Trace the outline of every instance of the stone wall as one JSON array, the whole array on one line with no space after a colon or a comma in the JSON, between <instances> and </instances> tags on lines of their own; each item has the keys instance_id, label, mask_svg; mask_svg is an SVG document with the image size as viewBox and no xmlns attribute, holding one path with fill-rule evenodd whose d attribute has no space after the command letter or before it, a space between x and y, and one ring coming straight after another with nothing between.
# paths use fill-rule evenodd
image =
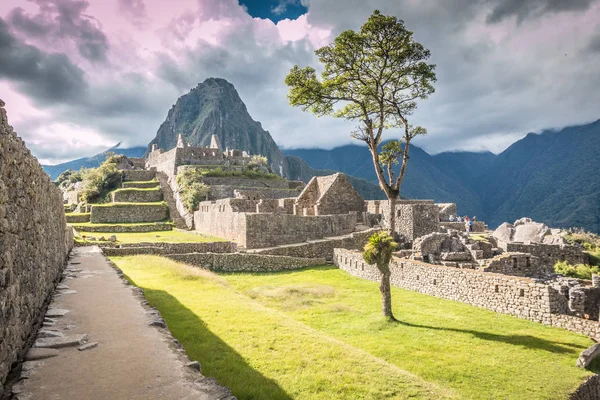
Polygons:
<instances>
[{"instance_id":1,"label":"stone wall","mask_svg":"<svg viewBox=\"0 0 600 400\"><path fill-rule=\"evenodd\" d=\"M150 170L123 170L123 181L149 181L155 178L155 172Z\"/></svg>"},{"instance_id":2,"label":"stone wall","mask_svg":"<svg viewBox=\"0 0 600 400\"><path fill-rule=\"evenodd\" d=\"M145 254L163 255L164 254L201 253L233 253L237 251L237 247L235 243L229 242L210 242L188 243L169 243L155 242L143 243L121 244L119 248L113 247L103 249L106 256L119 256Z\"/></svg>"},{"instance_id":3,"label":"stone wall","mask_svg":"<svg viewBox=\"0 0 600 400\"><path fill-rule=\"evenodd\" d=\"M542 263L540 259L528 253L504 253L491 259L488 263L482 270L485 272L497 273L514 276L535 277L544 277L550 274L554 273L552 266L547 264Z\"/></svg>"},{"instance_id":4,"label":"stone wall","mask_svg":"<svg viewBox=\"0 0 600 400\"><path fill-rule=\"evenodd\" d=\"M254 214L248 213L246 216L245 228L246 233L245 244L245 248L255 248L272 247L277 245L302 242L312 239L320 239L331 236L338 236L351 233L355 230L356 224L356 215L348 214L313 216L305 216L281 214Z\"/></svg>"},{"instance_id":5,"label":"stone wall","mask_svg":"<svg viewBox=\"0 0 600 400\"><path fill-rule=\"evenodd\" d=\"M516 252L529 253L539 258L543 264L553 267L556 262L565 261L570 264L589 264L589 255L580 249L574 246L564 245L554 245L538 243L527 244L515 242L511 243L506 243L499 241L499 246L509 252Z\"/></svg>"},{"instance_id":6,"label":"stone wall","mask_svg":"<svg viewBox=\"0 0 600 400\"><path fill-rule=\"evenodd\" d=\"M166 203L152 204L154 203L122 204L113 203L104 205L93 205L91 210L90 219L92 223L126 223L149 222L162 221L168 218L169 215Z\"/></svg>"},{"instance_id":7,"label":"stone wall","mask_svg":"<svg viewBox=\"0 0 600 400\"><path fill-rule=\"evenodd\" d=\"M215 235L234 241L239 245L249 249L254 248L272 247L277 245L303 242L310 239L321 239L325 237L345 235L354 231L356 226L356 215L350 214L315 216L303 216L280 213L256 213L257 209L266 208L269 203L262 200L224 199L211 202L207 201L199 203L199 210L194 213L194 227L198 231Z\"/></svg>"},{"instance_id":8,"label":"stone wall","mask_svg":"<svg viewBox=\"0 0 600 400\"><path fill-rule=\"evenodd\" d=\"M456 216L457 214L457 208L455 203L438 203L436 204L438 207L439 211L439 215L442 219L444 221L448 221L449 217L452 216Z\"/></svg>"},{"instance_id":9,"label":"stone wall","mask_svg":"<svg viewBox=\"0 0 600 400\"><path fill-rule=\"evenodd\" d=\"M59 280L69 252L73 245L73 235L66 226L62 194L29 151L22 140L16 135L8 124L4 104L0 99L0 397L2 397L3 386L12 364L23 356L24 348L30 341L36 328L43 318L44 309L53 290Z\"/></svg>"},{"instance_id":10,"label":"stone wall","mask_svg":"<svg viewBox=\"0 0 600 400\"><path fill-rule=\"evenodd\" d=\"M406 289L438 297L462 302L475 306L587 335L597 341L600 340L600 326L598 322L559 313L565 311L565 295L550 285L538 282L530 278L510 276L474 270L456 268L430 264L394 257L390 265L392 285ZM342 249L334 249L334 263L341 269L357 277L379 282L380 274L376 267L365 263L360 252Z\"/></svg>"},{"instance_id":11,"label":"stone wall","mask_svg":"<svg viewBox=\"0 0 600 400\"><path fill-rule=\"evenodd\" d=\"M312 266L325 265L325 259L321 258L302 258L282 256L255 254L233 253L229 254L207 253L191 253L189 254L173 254L165 256L176 261L219 272L272 272L298 269Z\"/></svg>"},{"instance_id":12,"label":"stone wall","mask_svg":"<svg viewBox=\"0 0 600 400\"><path fill-rule=\"evenodd\" d=\"M89 222L90 220L90 213L71 213L65 215L67 224L68 223L82 223Z\"/></svg>"},{"instance_id":13,"label":"stone wall","mask_svg":"<svg viewBox=\"0 0 600 400\"><path fill-rule=\"evenodd\" d=\"M570 395L569 400L596 400L600 399L600 376L596 374L588 378L575 392Z\"/></svg>"},{"instance_id":14,"label":"stone wall","mask_svg":"<svg viewBox=\"0 0 600 400\"><path fill-rule=\"evenodd\" d=\"M124 188L112 192L112 202L132 202L136 203L143 202L158 202L163 200L163 196L162 192L160 188L146 189L128 188Z\"/></svg>"},{"instance_id":15,"label":"stone wall","mask_svg":"<svg viewBox=\"0 0 600 400\"><path fill-rule=\"evenodd\" d=\"M79 232L84 232L84 234L88 232L95 232L99 233L104 232L123 233L132 232L142 232L165 231L173 230L173 224L170 222L158 222L156 223L151 223L140 225L130 225L110 224L88 225L77 225L73 227Z\"/></svg>"},{"instance_id":16,"label":"stone wall","mask_svg":"<svg viewBox=\"0 0 600 400\"><path fill-rule=\"evenodd\" d=\"M334 250L336 248L362 250L368 239L372 234L378 231L378 229L369 229L364 231L352 233L341 237L326 238L321 240L317 240L304 243L285 245L255 251L255 254L282 255L295 257L308 258L324 258L329 263L333 262Z\"/></svg>"}]
</instances>

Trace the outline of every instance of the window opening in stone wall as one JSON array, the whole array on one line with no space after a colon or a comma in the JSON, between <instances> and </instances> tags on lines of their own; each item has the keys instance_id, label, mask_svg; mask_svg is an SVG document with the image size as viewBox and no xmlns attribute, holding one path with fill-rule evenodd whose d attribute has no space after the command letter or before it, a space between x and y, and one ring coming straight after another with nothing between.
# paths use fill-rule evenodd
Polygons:
<instances>
[{"instance_id":1,"label":"window opening in stone wall","mask_svg":"<svg viewBox=\"0 0 600 400\"><path fill-rule=\"evenodd\" d=\"M517 258L513 258L513 268L517 268Z\"/></svg>"},{"instance_id":2,"label":"window opening in stone wall","mask_svg":"<svg viewBox=\"0 0 600 400\"><path fill-rule=\"evenodd\" d=\"M364 263L362 263L362 265L361 270L364 271Z\"/></svg>"},{"instance_id":3,"label":"window opening in stone wall","mask_svg":"<svg viewBox=\"0 0 600 400\"><path fill-rule=\"evenodd\" d=\"M419 281L420 278L418 274L416 277L417 282L418 281Z\"/></svg>"},{"instance_id":4,"label":"window opening in stone wall","mask_svg":"<svg viewBox=\"0 0 600 400\"><path fill-rule=\"evenodd\" d=\"M520 297L524 297L524 289L520 289L519 291L519 295Z\"/></svg>"},{"instance_id":5,"label":"window opening in stone wall","mask_svg":"<svg viewBox=\"0 0 600 400\"><path fill-rule=\"evenodd\" d=\"M433 279L433 285L437 285L437 280L435 279Z\"/></svg>"},{"instance_id":6,"label":"window opening in stone wall","mask_svg":"<svg viewBox=\"0 0 600 400\"><path fill-rule=\"evenodd\" d=\"M531 267L531 261L530 257L527 257L526 260L526 265L528 268Z\"/></svg>"},{"instance_id":7,"label":"window opening in stone wall","mask_svg":"<svg viewBox=\"0 0 600 400\"><path fill-rule=\"evenodd\" d=\"M495 285L495 293L499 293L499 286L497 285Z\"/></svg>"}]
</instances>

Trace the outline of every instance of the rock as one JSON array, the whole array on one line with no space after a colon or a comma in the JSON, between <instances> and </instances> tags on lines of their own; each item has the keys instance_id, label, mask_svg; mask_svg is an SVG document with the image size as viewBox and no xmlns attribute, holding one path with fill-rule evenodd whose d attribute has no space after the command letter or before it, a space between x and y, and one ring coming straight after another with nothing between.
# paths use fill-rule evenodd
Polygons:
<instances>
[{"instance_id":1,"label":"rock","mask_svg":"<svg viewBox=\"0 0 600 400\"><path fill-rule=\"evenodd\" d=\"M577 360L576 365L581 368L586 368L600 353L600 343L596 343L596 344L581 352L579 357Z\"/></svg>"},{"instance_id":2,"label":"rock","mask_svg":"<svg viewBox=\"0 0 600 400\"><path fill-rule=\"evenodd\" d=\"M85 344L79 347L78 348L79 351L83 351L94 348L98 346L98 342L91 342L86 344Z\"/></svg>"},{"instance_id":3,"label":"rock","mask_svg":"<svg viewBox=\"0 0 600 400\"><path fill-rule=\"evenodd\" d=\"M186 367L187 367L196 371L201 372L201 367L199 362L197 361L193 361L188 363L187 362Z\"/></svg>"},{"instance_id":4,"label":"rock","mask_svg":"<svg viewBox=\"0 0 600 400\"><path fill-rule=\"evenodd\" d=\"M156 320L149 323L149 326L154 326L164 328L168 327L167 326L164 320Z\"/></svg>"},{"instance_id":5,"label":"rock","mask_svg":"<svg viewBox=\"0 0 600 400\"><path fill-rule=\"evenodd\" d=\"M117 240L117 239L116 235L111 235L108 240L112 242L116 242Z\"/></svg>"},{"instance_id":6,"label":"rock","mask_svg":"<svg viewBox=\"0 0 600 400\"><path fill-rule=\"evenodd\" d=\"M64 290L60 291L61 296L62 295L77 294L77 290L70 289L68 290Z\"/></svg>"},{"instance_id":7,"label":"rock","mask_svg":"<svg viewBox=\"0 0 600 400\"><path fill-rule=\"evenodd\" d=\"M87 338L87 335L83 334L84 335L74 335L65 337L57 338L38 339L33 346L40 348L51 348L56 349L65 347L78 346L83 344Z\"/></svg>"},{"instance_id":8,"label":"rock","mask_svg":"<svg viewBox=\"0 0 600 400\"><path fill-rule=\"evenodd\" d=\"M56 289L59 290L66 290L70 289L67 285L63 284L58 284L60 285L57 285Z\"/></svg>"},{"instance_id":9,"label":"rock","mask_svg":"<svg viewBox=\"0 0 600 400\"><path fill-rule=\"evenodd\" d=\"M60 332L52 330L45 329L41 329L38 333L37 337L40 338L48 338L65 337L63 336L65 335Z\"/></svg>"},{"instance_id":10,"label":"rock","mask_svg":"<svg viewBox=\"0 0 600 400\"><path fill-rule=\"evenodd\" d=\"M30 361L39 360L54 357L58 355L59 351L53 348L31 348L27 353L24 360Z\"/></svg>"},{"instance_id":11,"label":"rock","mask_svg":"<svg viewBox=\"0 0 600 400\"><path fill-rule=\"evenodd\" d=\"M70 310L55 308L51 308L47 310L46 317L51 317L49 318L56 317L61 317L65 315L70 312Z\"/></svg>"}]
</instances>

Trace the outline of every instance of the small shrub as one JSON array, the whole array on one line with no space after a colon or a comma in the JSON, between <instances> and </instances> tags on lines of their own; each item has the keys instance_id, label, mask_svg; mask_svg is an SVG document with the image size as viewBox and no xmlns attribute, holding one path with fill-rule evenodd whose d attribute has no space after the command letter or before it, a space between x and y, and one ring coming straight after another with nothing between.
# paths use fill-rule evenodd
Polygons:
<instances>
[{"instance_id":1,"label":"small shrub","mask_svg":"<svg viewBox=\"0 0 600 400\"><path fill-rule=\"evenodd\" d=\"M71 186L77 182L82 181L83 177L81 172L79 171L67 170L60 174L58 178L53 183L62 190L67 190Z\"/></svg>"},{"instance_id":2,"label":"small shrub","mask_svg":"<svg viewBox=\"0 0 600 400\"><path fill-rule=\"evenodd\" d=\"M82 183L82 187L81 200L90 203L106 202L107 194L118 187L122 179L122 172L117 167L114 157L110 157L99 167L82 171L83 178Z\"/></svg>"},{"instance_id":3,"label":"small shrub","mask_svg":"<svg viewBox=\"0 0 600 400\"><path fill-rule=\"evenodd\" d=\"M590 280L592 278L592 274L600 274L600 267L596 266L592 266L584 264L571 265L564 262L557 262L554 267L554 271L559 274L569 277L577 278L582 279L586 279Z\"/></svg>"},{"instance_id":4,"label":"small shrub","mask_svg":"<svg viewBox=\"0 0 600 400\"><path fill-rule=\"evenodd\" d=\"M253 155L247 166L248 170L251 171L257 172L268 173L267 174L271 172L269 168L267 156L257 155Z\"/></svg>"},{"instance_id":5,"label":"small shrub","mask_svg":"<svg viewBox=\"0 0 600 400\"><path fill-rule=\"evenodd\" d=\"M202 182L203 175L202 170L193 168L185 168L182 172L178 173L176 180L179 190L180 198L186 209L190 212L192 212L197 209L199 202L204 200L210 191L210 187Z\"/></svg>"}]
</instances>

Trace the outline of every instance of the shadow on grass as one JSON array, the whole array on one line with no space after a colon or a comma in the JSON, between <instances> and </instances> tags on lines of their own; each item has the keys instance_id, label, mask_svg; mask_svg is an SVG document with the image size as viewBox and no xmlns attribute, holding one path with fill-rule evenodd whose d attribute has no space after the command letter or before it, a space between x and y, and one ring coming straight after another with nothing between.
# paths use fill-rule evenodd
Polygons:
<instances>
[{"instance_id":1,"label":"shadow on grass","mask_svg":"<svg viewBox=\"0 0 600 400\"><path fill-rule=\"evenodd\" d=\"M167 292L163 291L144 288L144 294L149 303L160 311L174 337L183 345L190 359L200 361L203 375L216 378L220 384L229 388L238 399L274 399L289 400L293 399L274 381L264 376L248 364L243 357L207 328L204 322L195 314Z\"/></svg>"},{"instance_id":2,"label":"shadow on grass","mask_svg":"<svg viewBox=\"0 0 600 400\"><path fill-rule=\"evenodd\" d=\"M502 335L465 329L438 327L410 323L399 320L394 321L389 321L390 324L400 324L409 327L433 330L471 334L479 339L491 341L500 342L512 345L520 346L529 349L536 349L548 351L554 353L572 353L581 347L570 343L556 342L529 335Z\"/></svg>"}]
</instances>

